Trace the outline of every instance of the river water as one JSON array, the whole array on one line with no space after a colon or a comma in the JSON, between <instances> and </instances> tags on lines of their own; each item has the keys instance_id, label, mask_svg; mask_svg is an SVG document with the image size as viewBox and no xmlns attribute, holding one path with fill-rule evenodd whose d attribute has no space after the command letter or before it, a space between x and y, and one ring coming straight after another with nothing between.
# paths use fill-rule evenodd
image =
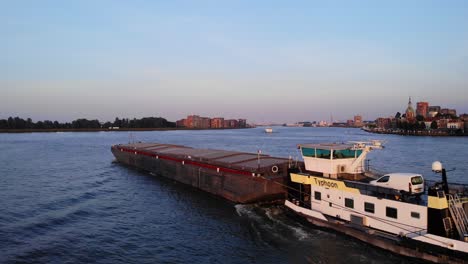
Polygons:
<instances>
[{"instance_id":1,"label":"river water","mask_svg":"<svg viewBox=\"0 0 468 264\"><path fill-rule=\"evenodd\" d=\"M131 140L178 144L201 148L210 148L262 153L276 156L298 158L297 144L377 139L385 140L386 148L369 154L371 165L385 172L419 172L429 179L438 180L440 176L431 172L431 163L439 159L448 169L457 167L447 175L452 182L468 183L466 175L468 171L467 153L468 138L445 137L435 138L369 134L358 129L330 128L296 128L274 127L274 134L265 134L262 129L179 131L56 133L0 134L0 263L244 263L411 263L415 262L372 247L342 235L318 229L285 216L283 206L237 205L184 185L119 165L113 162L110 146Z\"/></svg>"}]
</instances>

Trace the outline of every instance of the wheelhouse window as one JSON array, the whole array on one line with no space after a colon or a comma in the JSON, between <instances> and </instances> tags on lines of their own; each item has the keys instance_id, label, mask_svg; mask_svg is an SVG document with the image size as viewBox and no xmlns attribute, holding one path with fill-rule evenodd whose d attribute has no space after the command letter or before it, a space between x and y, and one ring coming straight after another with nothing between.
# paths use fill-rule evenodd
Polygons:
<instances>
[{"instance_id":1,"label":"wheelhouse window","mask_svg":"<svg viewBox=\"0 0 468 264\"><path fill-rule=\"evenodd\" d=\"M420 214L417 212L411 212L411 217L413 218L420 219Z\"/></svg>"},{"instance_id":2,"label":"wheelhouse window","mask_svg":"<svg viewBox=\"0 0 468 264\"><path fill-rule=\"evenodd\" d=\"M365 202L364 204L364 208L365 212L374 213L375 213L375 207L373 203L371 203Z\"/></svg>"},{"instance_id":3,"label":"wheelhouse window","mask_svg":"<svg viewBox=\"0 0 468 264\"><path fill-rule=\"evenodd\" d=\"M343 150L334 150L333 153L333 158L336 159L341 159L354 158L359 156L362 154L362 150L357 150L345 149Z\"/></svg>"},{"instance_id":4,"label":"wheelhouse window","mask_svg":"<svg viewBox=\"0 0 468 264\"><path fill-rule=\"evenodd\" d=\"M345 206L349 208L354 208L354 200L349 198L345 198Z\"/></svg>"},{"instance_id":5,"label":"wheelhouse window","mask_svg":"<svg viewBox=\"0 0 468 264\"><path fill-rule=\"evenodd\" d=\"M390 176L385 176L381 177L381 178L377 180L377 182L384 183L389 181Z\"/></svg>"},{"instance_id":6,"label":"wheelhouse window","mask_svg":"<svg viewBox=\"0 0 468 264\"><path fill-rule=\"evenodd\" d=\"M314 195L315 200L321 200L321 193L316 191L315 190Z\"/></svg>"},{"instance_id":7,"label":"wheelhouse window","mask_svg":"<svg viewBox=\"0 0 468 264\"><path fill-rule=\"evenodd\" d=\"M302 155L306 157L315 157L315 149L313 148L301 148L302 152Z\"/></svg>"},{"instance_id":8,"label":"wheelhouse window","mask_svg":"<svg viewBox=\"0 0 468 264\"><path fill-rule=\"evenodd\" d=\"M397 219L397 209L395 208L390 207L386 207L386 216L388 217Z\"/></svg>"},{"instance_id":9,"label":"wheelhouse window","mask_svg":"<svg viewBox=\"0 0 468 264\"><path fill-rule=\"evenodd\" d=\"M332 150L316 149L316 154L317 156L315 157L325 159L330 159L331 151Z\"/></svg>"}]
</instances>

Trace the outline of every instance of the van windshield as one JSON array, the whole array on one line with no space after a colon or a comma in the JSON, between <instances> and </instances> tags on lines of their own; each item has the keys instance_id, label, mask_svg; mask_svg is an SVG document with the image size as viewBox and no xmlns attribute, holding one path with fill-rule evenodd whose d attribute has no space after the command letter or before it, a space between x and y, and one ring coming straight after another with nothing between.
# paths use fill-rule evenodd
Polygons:
<instances>
[{"instance_id":1,"label":"van windshield","mask_svg":"<svg viewBox=\"0 0 468 264\"><path fill-rule=\"evenodd\" d=\"M423 178L420 176L416 176L411 178L411 182L413 185L422 184L423 182Z\"/></svg>"},{"instance_id":2,"label":"van windshield","mask_svg":"<svg viewBox=\"0 0 468 264\"><path fill-rule=\"evenodd\" d=\"M382 177L376 181L380 183L381 182L383 182L384 183L389 181L390 176L384 176Z\"/></svg>"}]
</instances>

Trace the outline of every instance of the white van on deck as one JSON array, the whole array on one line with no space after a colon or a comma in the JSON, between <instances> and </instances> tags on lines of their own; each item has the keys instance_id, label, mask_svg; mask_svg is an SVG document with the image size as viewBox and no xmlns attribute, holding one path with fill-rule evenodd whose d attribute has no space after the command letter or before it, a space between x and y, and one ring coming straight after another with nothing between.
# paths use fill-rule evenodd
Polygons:
<instances>
[{"instance_id":1,"label":"white van on deck","mask_svg":"<svg viewBox=\"0 0 468 264\"><path fill-rule=\"evenodd\" d=\"M391 173L387 174L376 180L368 182L373 185L379 186L396 189L401 191L408 192L413 194L424 193L424 180L421 174L407 173Z\"/></svg>"}]
</instances>

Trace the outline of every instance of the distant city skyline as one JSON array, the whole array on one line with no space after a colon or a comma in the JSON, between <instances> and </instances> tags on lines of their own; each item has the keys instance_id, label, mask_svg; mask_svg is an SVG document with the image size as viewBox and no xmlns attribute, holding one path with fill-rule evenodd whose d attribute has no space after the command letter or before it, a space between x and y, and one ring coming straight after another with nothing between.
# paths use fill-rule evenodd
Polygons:
<instances>
[{"instance_id":1,"label":"distant city skyline","mask_svg":"<svg viewBox=\"0 0 468 264\"><path fill-rule=\"evenodd\" d=\"M147 116L159 116L174 121L191 114L203 116L222 116L226 118L245 118L250 123L291 123L303 121L336 120L346 121L360 114L364 120L373 120L403 111L410 95L415 104L420 101L455 109L460 114L468 112L468 1L393 1L385 3L372 1L342 1L327 3L307 1L280 2L264 1L192 1L145 1L123 2L104 0L71 2L65 1L5 1L0 4L0 31L3 37L0 43L0 119L15 116L37 120L67 121L83 118L113 121L117 117L139 118Z\"/></svg>"}]
</instances>

